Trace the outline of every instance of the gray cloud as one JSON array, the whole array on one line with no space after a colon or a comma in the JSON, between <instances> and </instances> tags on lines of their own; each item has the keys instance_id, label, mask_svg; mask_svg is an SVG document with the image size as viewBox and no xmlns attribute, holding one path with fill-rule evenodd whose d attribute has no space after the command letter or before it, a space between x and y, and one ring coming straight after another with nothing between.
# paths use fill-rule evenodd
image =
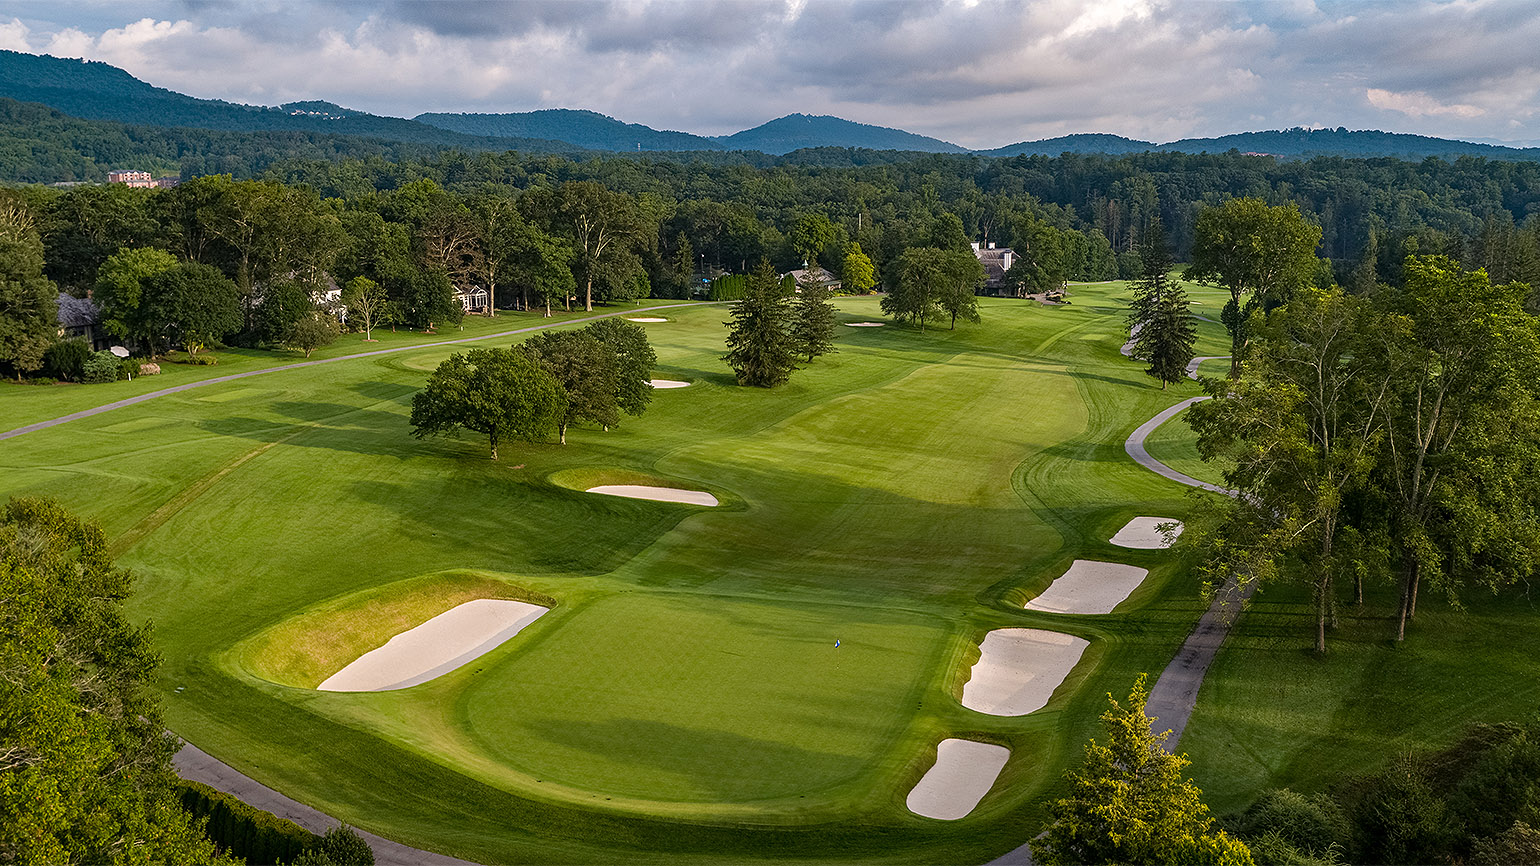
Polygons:
<instances>
[{"instance_id":1,"label":"gray cloud","mask_svg":"<svg viewBox=\"0 0 1540 866\"><path fill-rule=\"evenodd\" d=\"M1419 0L1412 2L1281 0L1223 3L1176 0L1031 0L727 0L567 0L563 2L348 0L327 3L267 2L48 3L23 0L6 7L19 20L2 31L9 44L112 62L153 83L201 96L267 103L318 97L370 111L408 116L423 111L517 111L548 107L588 108L649 125L712 134L731 132L789 112L825 113L912 130L981 148L1071 132L1107 131L1156 140L1298 125L1349 126L1472 138L1540 140L1540 6L1523 0Z\"/></svg>"}]
</instances>

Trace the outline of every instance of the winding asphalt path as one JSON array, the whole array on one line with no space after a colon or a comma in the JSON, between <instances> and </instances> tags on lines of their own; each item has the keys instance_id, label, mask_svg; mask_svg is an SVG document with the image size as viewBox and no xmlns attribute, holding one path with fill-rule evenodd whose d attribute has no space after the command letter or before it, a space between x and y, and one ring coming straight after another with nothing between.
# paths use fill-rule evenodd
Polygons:
<instances>
[{"instance_id":1,"label":"winding asphalt path","mask_svg":"<svg viewBox=\"0 0 1540 866\"><path fill-rule=\"evenodd\" d=\"M248 777L190 744L185 744L173 758L174 769L182 778L203 783L236 797L249 805L269 812L317 834L323 834L328 830L339 825L339 821L313 808L298 802ZM378 866L476 866L472 862L413 848L355 828L356 832L371 846Z\"/></svg>"},{"instance_id":2,"label":"winding asphalt path","mask_svg":"<svg viewBox=\"0 0 1540 866\"><path fill-rule=\"evenodd\" d=\"M207 386L263 375L345 361L442 346L478 342L542 330L563 325L579 324L616 316L628 316L645 312L706 304L673 304L631 309L598 315L552 322L490 334L430 343L416 344L290 364L207 379L150 392L0 433L0 441L165 396Z\"/></svg>"},{"instance_id":3,"label":"winding asphalt path","mask_svg":"<svg viewBox=\"0 0 1540 866\"><path fill-rule=\"evenodd\" d=\"M1129 456L1142 466L1180 484L1229 495L1235 495L1231 490L1199 480L1180 472L1153 458L1146 449L1146 441L1149 435L1166 422L1193 404L1211 399L1206 395L1188 399L1162 411L1136 429L1125 443L1125 449Z\"/></svg>"}]
</instances>

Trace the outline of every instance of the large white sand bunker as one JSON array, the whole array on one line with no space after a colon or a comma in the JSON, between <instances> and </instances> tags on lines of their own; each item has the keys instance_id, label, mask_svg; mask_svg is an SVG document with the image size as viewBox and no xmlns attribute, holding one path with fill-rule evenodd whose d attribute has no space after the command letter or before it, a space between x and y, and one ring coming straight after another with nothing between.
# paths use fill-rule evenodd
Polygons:
<instances>
[{"instance_id":1,"label":"large white sand bunker","mask_svg":"<svg viewBox=\"0 0 1540 866\"><path fill-rule=\"evenodd\" d=\"M665 487L641 485L602 485L588 488L586 492L630 498L711 506L720 504L715 496L707 492Z\"/></svg>"},{"instance_id":2,"label":"large white sand bunker","mask_svg":"<svg viewBox=\"0 0 1540 866\"><path fill-rule=\"evenodd\" d=\"M1010 750L1001 746L960 739L950 738L941 741L938 746L937 761L907 796L906 805L915 814L941 820L957 820L969 814L990 790L1011 754Z\"/></svg>"},{"instance_id":3,"label":"large white sand bunker","mask_svg":"<svg viewBox=\"0 0 1540 866\"><path fill-rule=\"evenodd\" d=\"M1053 582L1047 590L1024 605L1026 609L1055 613L1080 614L1108 614L1135 590L1148 575L1148 570L1130 565L1077 559L1064 574Z\"/></svg>"},{"instance_id":4,"label":"large white sand bunker","mask_svg":"<svg viewBox=\"0 0 1540 866\"><path fill-rule=\"evenodd\" d=\"M385 645L364 654L320 684L319 690L342 692L379 691L401 689L429 681L460 667L496 648L547 612L548 608L519 601L495 599L478 599L459 605L391 638Z\"/></svg>"},{"instance_id":5,"label":"large white sand bunker","mask_svg":"<svg viewBox=\"0 0 1540 866\"><path fill-rule=\"evenodd\" d=\"M885 323L879 322L869 322L859 322L843 323L849 327L867 328L872 327L881 327L885 326Z\"/></svg>"},{"instance_id":6,"label":"large white sand bunker","mask_svg":"<svg viewBox=\"0 0 1540 866\"><path fill-rule=\"evenodd\" d=\"M1140 516L1132 519L1109 540L1112 544L1126 548L1141 549L1168 549L1185 528L1181 522L1171 518ZM1166 524L1174 524L1174 529L1169 539L1156 528Z\"/></svg>"},{"instance_id":7,"label":"large white sand bunker","mask_svg":"<svg viewBox=\"0 0 1540 866\"><path fill-rule=\"evenodd\" d=\"M660 323L667 322L669 319L662 317L626 317L626 321L641 323Z\"/></svg>"},{"instance_id":8,"label":"large white sand bunker","mask_svg":"<svg viewBox=\"0 0 1540 866\"><path fill-rule=\"evenodd\" d=\"M961 703L967 708L996 716L1020 716L1042 709L1079 660L1090 642L1081 638L1053 631L1024 628L1003 628L989 632L980 646L981 658L973 665L971 677L964 687Z\"/></svg>"},{"instance_id":9,"label":"large white sand bunker","mask_svg":"<svg viewBox=\"0 0 1540 866\"><path fill-rule=\"evenodd\" d=\"M659 379L652 379L648 381L652 388L661 390L670 389L676 389L688 387L692 384L687 381Z\"/></svg>"}]
</instances>

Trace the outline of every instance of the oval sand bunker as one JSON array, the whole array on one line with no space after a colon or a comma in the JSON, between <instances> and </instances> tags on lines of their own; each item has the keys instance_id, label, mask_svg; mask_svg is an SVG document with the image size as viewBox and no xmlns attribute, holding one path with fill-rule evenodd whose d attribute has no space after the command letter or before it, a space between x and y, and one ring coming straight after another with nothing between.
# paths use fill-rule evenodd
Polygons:
<instances>
[{"instance_id":1,"label":"oval sand bunker","mask_svg":"<svg viewBox=\"0 0 1540 866\"><path fill-rule=\"evenodd\" d=\"M1076 559L1064 574L1053 582L1047 590L1024 605L1026 609L1055 613L1080 614L1108 614L1135 590L1148 575L1148 570L1130 565Z\"/></svg>"},{"instance_id":2,"label":"oval sand bunker","mask_svg":"<svg viewBox=\"0 0 1540 866\"><path fill-rule=\"evenodd\" d=\"M1007 628L990 631L980 646L981 658L973 665L971 679L965 684L961 702L967 708L996 716L1021 716L1042 708L1080 659L1089 641L1071 635L1045 630L1022 628Z\"/></svg>"},{"instance_id":3,"label":"oval sand bunker","mask_svg":"<svg viewBox=\"0 0 1540 866\"><path fill-rule=\"evenodd\" d=\"M969 814L990 790L1009 757L1010 750L1001 746L960 739L950 738L941 741L938 746L937 761L907 796L906 805L915 814L941 820L957 820Z\"/></svg>"},{"instance_id":4,"label":"oval sand bunker","mask_svg":"<svg viewBox=\"0 0 1540 866\"><path fill-rule=\"evenodd\" d=\"M709 506L715 506L720 503L715 496L706 492L664 487L641 485L602 485L586 489L586 492L631 498Z\"/></svg>"},{"instance_id":5,"label":"oval sand bunker","mask_svg":"<svg viewBox=\"0 0 1540 866\"><path fill-rule=\"evenodd\" d=\"M1110 539L1110 544L1133 549L1168 549L1183 530L1183 524L1175 519L1159 517L1140 516L1132 519ZM1174 532L1169 540L1156 528L1163 524L1175 524Z\"/></svg>"},{"instance_id":6,"label":"oval sand bunker","mask_svg":"<svg viewBox=\"0 0 1540 866\"><path fill-rule=\"evenodd\" d=\"M852 323L843 323L848 327L859 327L863 328L876 327L881 327L885 326L885 323L879 322L856 322Z\"/></svg>"},{"instance_id":7,"label":"oval sand bunker","mask_svg":"<svg viewBox=\"0 0 1540 866\"><path fill-rule=\"evenodd\" d=\"M686 381L659 379L650 379L649 383L653 389L676 389L688 387L692 384Z\"/></svg>"},{"instance_id":8,"label":"oval sand bunker","mask_svg":"<svg viewBox=\"0 0 1540 866\"><path fill-rule=\"evenodd\" d=\"M626 320L631 322L644 323L660 323L667 322L668 318L658 317L627 317Z\"/></svg>"},{"instance_id":9,"label":"oval sand bunker","mask_svg":"<svg viewBox=\"0 0 1540 866\"><path fill-rule=\"evenodd\" d=\"M495 599L479 599L461 604L393 637L383 646L364 654L320 684L318 690L341 692L379 691L401 689L429 681L464 665L499 646L545 613L549 608L518 601Z\"/></svg>"}]
</instances>

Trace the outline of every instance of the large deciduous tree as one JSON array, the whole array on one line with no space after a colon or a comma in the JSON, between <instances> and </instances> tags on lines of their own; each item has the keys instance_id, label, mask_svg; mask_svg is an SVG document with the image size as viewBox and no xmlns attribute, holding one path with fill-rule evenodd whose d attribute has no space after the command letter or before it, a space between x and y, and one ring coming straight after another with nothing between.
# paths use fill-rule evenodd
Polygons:
<instances>
[{"instance_id":1,"label":"large deciduous tree","mask_svg":"<svg viewBox=\"0 0 1540 866\"><path fill-rule=\"evenodd\" d=\"M646 229L646 223L636 200L626 194L611 190L594 181L568 181L557 188L548 200L526 194L532 208L540 212L551 225L569 239L575 253L574 272L584 287L585 310L592 311L595 283L600 280L615 282L633 281L640 268L633 247L641 241Z\"/></svg>"},{"instance_id":2,"label":"large deciduous tree","mask_svg":"<svg viewBox=\"0 0 1540 866\"><path fill-rule=\"evenodd\" d=\"M1540 524L1536 520L1536 475L1540 473L1540 347L1536 319L1522 308L1529 287L1522 284L1493 285L1484 271L1467 271L1446 257L1410 257L1404 265L1405 286L1380 298L1407 323L1404 331L1381 330L1371 353L1398 368L1392 383L1394 400L1375 473L1376 483L1391 502L1391 532L1394 560L1402 575L1397 640L1403 638L1423 581L1451 595L1465 579L1490 587L1509 584L1533 574L1540 556Z\"/></svg>"},{"instance_id":3,"label":"large deciduous tree","mask_svg":"<svg viewBox=\"0 0 1540 866\"><path fill-rule=\"evenodd\" d=\"M1139 250L1143 274L1133 288L1129 325L1134 341L1132 357L1149 363L1146 373L1161 382L1163 391L1169 385L1181 381L1192 358L1197 335L1188 300L1179 280L1172 279L1170 273L1172 263L1161 225L1157 219L1145 234Z\"/></svg>"},{"instance_id":4,"label":"large deciduous tree","mask_svg":"<svg viewBox=\"0 0 1540 866\"><path fill-rule=\"evenodd\" d=\"M916 247L904 251L890 275L893 282L887 295L880 302L881 309L899 321L915 322L923 333L927 322L945 314L941 302L947 283L947 255L943 250L933 247Z\"/></svg>"},{"instance_id":5,"label":"large deciduous tree","mask_svg":"<svg viewBox=\"0 0 1540 866\"><path fill-rule=\"evenodd\" d=\"M846 246L841 273L842 288L848 292L867 293L877 284L875 267L870 257L863 252L860 244L852 242Z\"/></svg>"},{"instance_id":6,"label":"large deciduous tree","mask_svg":"<svg viewBox=\"0 0 1540 866\"><path fill-rule=\"evenodd\" d=\"M733 305L727 340L728 352L723 358L735 372L739 384L760 387L774 387L787 381L796 364L790 328L791 318L791 301L789 293L767 260L762 261L748 277L744 297Z\"/></svg>"},{"instance_id":7,"label":"large deciduous tree","mask_svg":"<svg viewBox=\"0 0 1540 866\"><path fill-rule=\"evenodd\" d=\"M656 363L656 355L647 338L645 329L640 325L624 321L616 317L609 317L590 323L584 330L609 349L616 357L615 389L617 405L625 414L640 416L652 399L651 373Z\"/></svg>"},{"instance_id":8,"label":"large deciduous tree","mask_svg":"<svg viewBox=\"0 0 1540 866\"><path fill-rule=\"evenodd\" d=\"M1319 269L1315 251L1322 237L1322 229L1307 220L1296 205L1270 206L1258 198L1235 198L1201 212L1195 224L1191 266L1186 275L1191 279L1216 281L1228 289L1232 297L1221 318L1232 335L1232 377L1238 376L1246 341L1246 322L1253 310L1286 302L1295 290L1311 283Z\"/></svg>"},{"instance_id":9,"label":"large deciduous tree","mask_svg":"<svg viewBox=\"0 0 1540 866\"><path fill-rule=\"evenodd\" d=\"M1327 631L1334 619L1337 578L1349 574L1362 581L1362 538L1384 536L1376 528L1352 525L1347 504L1370 497L1369 476L1388 421L1387 412L1398 368L1379 353L1376 341L1397 341L1407 335L1401 323L1374 310L1366 300L1331 290L1307 288L1297 291L1289 303L1270 312L1255 333L1247 362L1239 378L1212 383L1217 399L1194 406L1188 415L1204 459L1222 458L1232 466L1225 479L1240 494L1222 506L1223 519L1205 543L1212 555L1202 570L1213 584L1237 575L1256 580L1297 577L1311 585L1316 608L1315 641L1317 652L1326 651Z\"/></svg>"},{"instance_id":10,"label":"large deciduous tree","mask_svg":"<svg viewBox=\"0 0 1540 866\"><path fill-rule=\"evenodd\" d=\"M818 267L818 256L836 241L836 228L824 214L815 212L802 215L795 223L789 237L789 242L808 268Z\"/></svg>"},{"instance_id":11,"label":"large deciduous tree","mask_svg":"<svg viewBox=\"0 0 1540 866\"><path fill-rule=\"evenodd\" d=\"M131 588L130 574L112 565L105 536L98 526L78 520L49 500L15 499L0 510L0 764L0 863L193 864L230 861L217 853L190 815L181 809L170 759L180 745L165 731L152 683L157 662L148 627L135 627L124 618L121 607Z\"/></svg>"},{"instance_id":12,"label":"large deciduous tree","mask_svg":"<svg viewBox=\"0 0 1540 866\"><path fill-rule=\"evenodd\" d=\"M174 256L158 248L123 248L103 262L98 269L93 299L99 307L103 326L111 334L125 340L142 340L151 358L164 345L163 322L156 322L149 317L154 306L149 302L150 282L162 274L176 268L178 263Z\"/></svg>"},{"instance_id":13,"label":"large deciduous tree","mask_svg":"<svg viewBox=\"0 0 1540 866\"><path fill-rule=\"evenodd\" d=\"M161 272L148 279L144 304L146 325L154 332L177 335L189 355L194 355L207 346L239 330L242 324L239 288L215 267L194 263L180 263L175 267Z\"/></svg>"},{"instance_id":14,"label":"large deciduous tree","mask_svg":"<svg viewBox=\"0 0 1540 866\"><path fill-rule=\"evenodd\" d=\"M1052 823L1031 844L1035 860L1047 866L1114 863L1232 866L1251 866L1253 859L1245 844L1217 828L1201 798L1202 792L1182 773L1190 762L1185 757L1169 753L1163 745L1169 733L1153 734L1152 719L1144 712L1148 693L1141 675L1124 707L1109 695L1110 708L1101 716L1107 737L1105 744L1093 740L1085 746L1086 764L1066 776L1070 795L1051 804Z\"/></svg>"},{"instance_id":15,"label":"large deciduous tree","mask_svg":"<svg viewBox=\"0 0 1540 866\"><path fill-rule=\"evenodd\" d=\"M453 354L433 372L426 387L413 398L410 419L413 435L419 438L465 429L488 436L491 459L496 461L498 444L509 438L539 441L557 427L565 409L566 397L559 382L530 355L509 349L473 349L466 354Z\"/></svg>"},{"instance_id":16,"label":"large deciduous tree","mask_svg":"<svg viewBox=\"0 0 1540 866\"><path fill-rule=\"evenodd\" d=\"M348 312L365 331L365 341L372 341L372 330L384 322L388 316L390 304L383 287L369 278L360 276L349 280L342 290L341 300Z\"/></svg>"},{"instance_id":17,"label":"large deciduous tree","mask_svg":"<svg viewBox=\"0 0 1540 866\"><path fill-rule=\"evenodd\" d=\"M0 362L10 367L20 379L22 373L38 369L42 364L45 351L58 337L57 301L58 292L53 283L43 276L43 247L27 211L15 204L7 203L0 207Z\"/></svg>"},{"instance_id":18,"label":"large deciduous tree","mask_svg":"<svg viewBox=\"0 0 1540 866\"><path fill-rule=\"evenodd\" d=\"M518 348L539 363L561 385L566 397L565 409L558 420L559 442L564 445L568 426L574 422L587 421L608 428L619 422L619 407L617 399L618 358L610 348L585 330L575 331L546 331L531 338Z\"/></svg>"},{"instance_id":19,"label":"large deciduous tree","mask_svg":"<svg viewBox=\"0 0 1540 866\"><path fill-rule=\"evenodd\" d=\"M969 322L977 323L981 321L977 300L977 290L983 284L985 277L983 267L977 256L967 249L945 249L942 258L943 283L939 297L939 305L942 311L950 317L950 329L955 329L956 322L959 318Z\"/></svg>"}]
</instances>

